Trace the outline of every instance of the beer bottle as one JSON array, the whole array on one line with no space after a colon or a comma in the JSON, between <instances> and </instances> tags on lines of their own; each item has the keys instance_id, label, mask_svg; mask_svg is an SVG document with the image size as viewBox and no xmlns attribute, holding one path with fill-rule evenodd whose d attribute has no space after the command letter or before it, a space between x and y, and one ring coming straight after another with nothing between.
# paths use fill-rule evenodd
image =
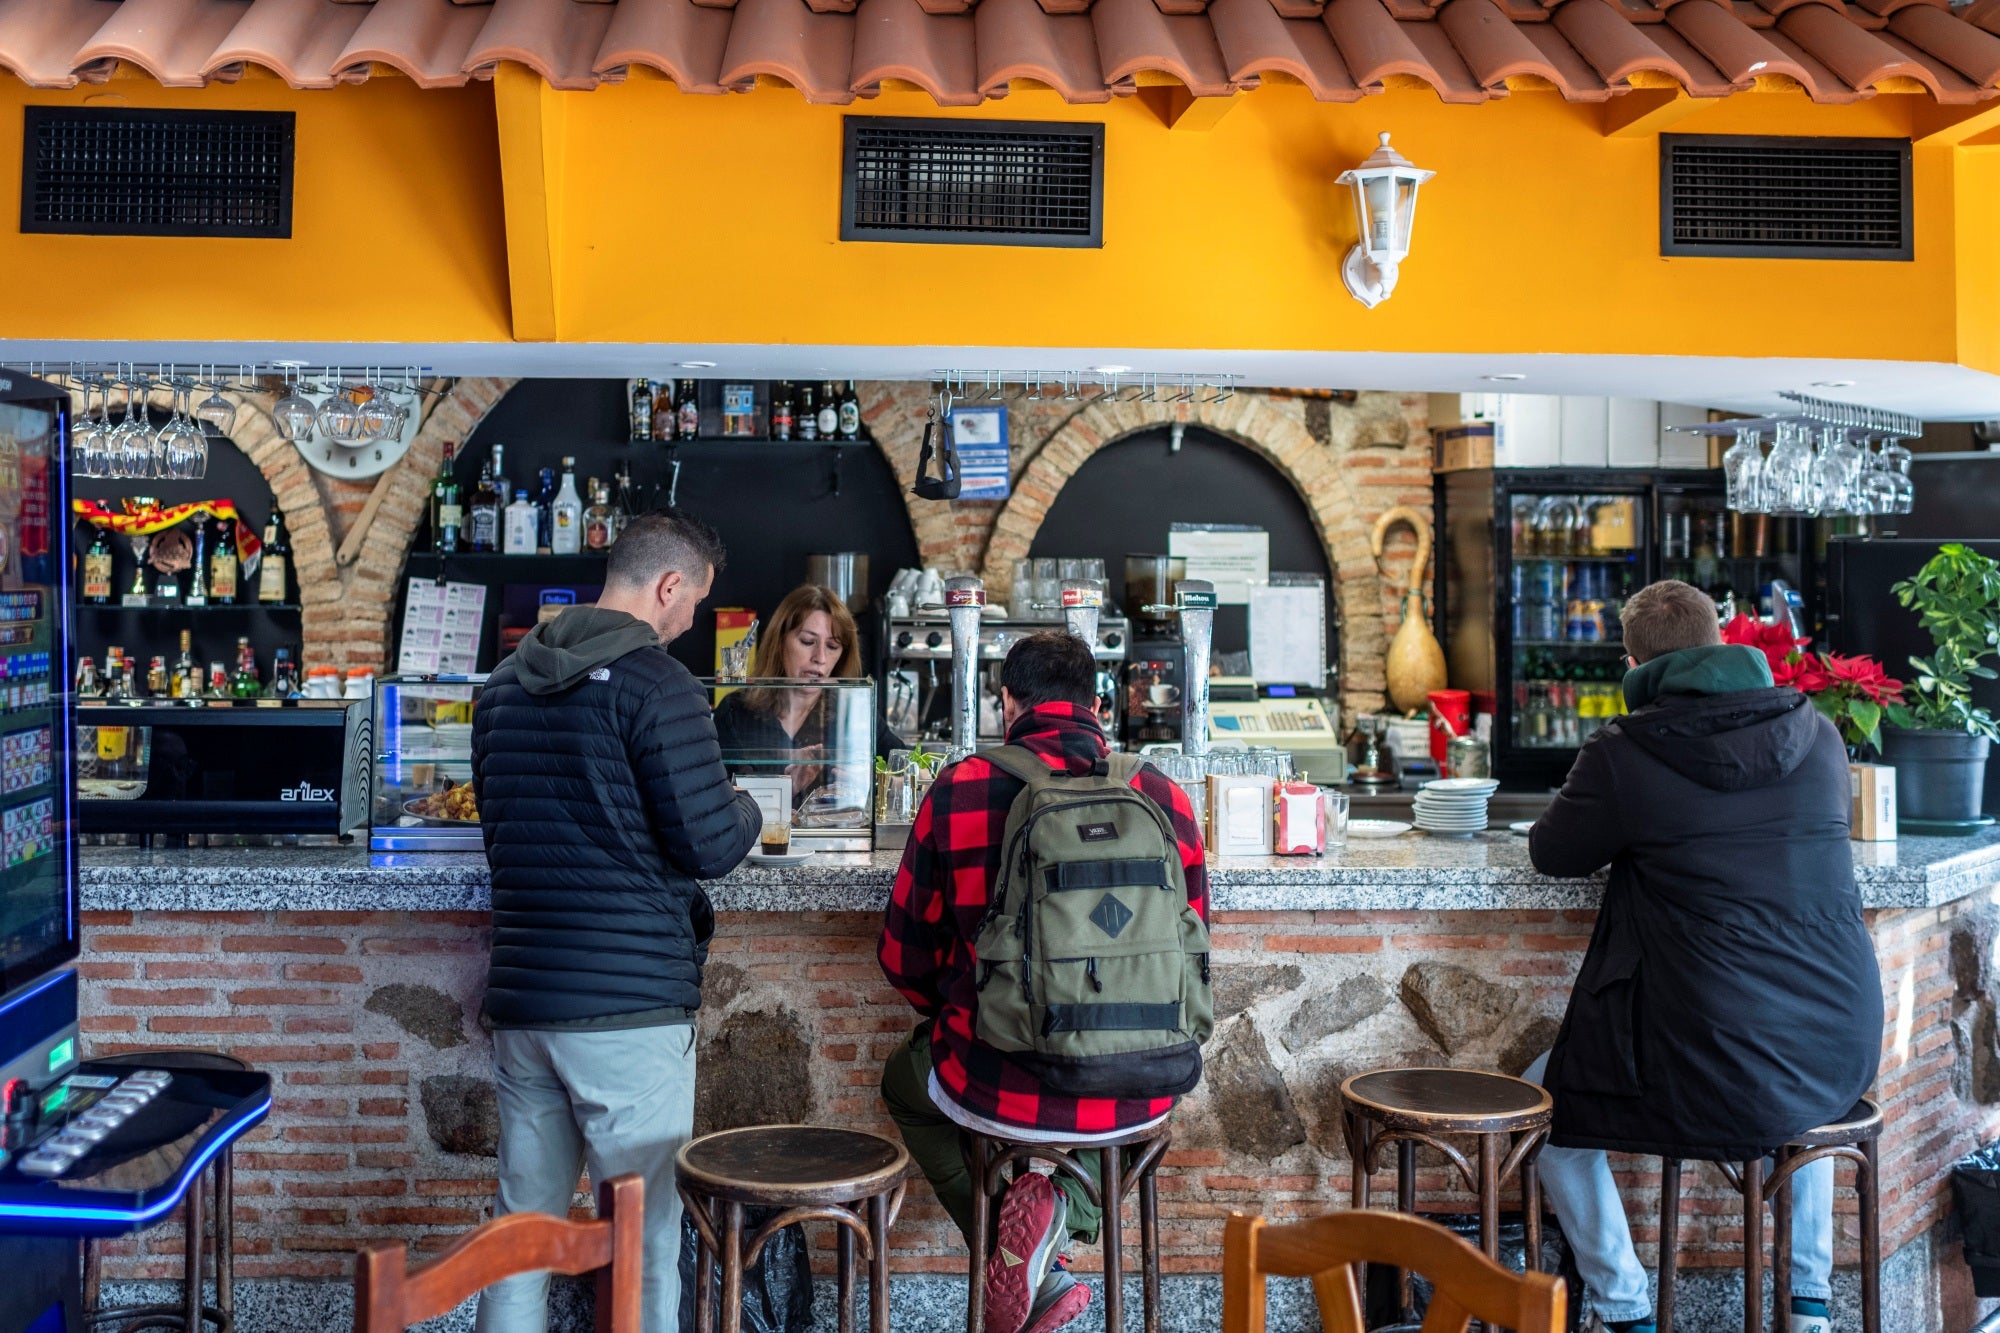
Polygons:
<instances>
[{"instance_id":1,"label":"beer bottle","mask_svg":"<svg viewBox=\"0 0 2000 1333\"><path fill-rule=\"evenodd\" d=\"M83 601L93 605L107 605L111 602L113 577L113 548L105 529L97 528L92 542L83 556Z\"/></svg>"},{"instance_id":2,"label":"beer bottle","mask_svg":"<svg viewBox=\"0 0 2000 1333\"><path fill-rule=\"evenodd\" d=\"M430 512L434 551L440 554L454 554L458 551L463 512L453 466L453 444L445 442L439 471L432 480Z\"/></svg>"},{"instance_id":3,"label":"beer bottle","mask_svg":"<svg viewBox=\"0 0 2000 1333\"><path fill-rule=\"evenodd\" d=\"M843 440L858 440L860 427L860 408L855 382L849 379L839 397L837 414L839 438Z\"/></svg>"},{"instance_id":4,"label":"beer bottle","mask_svg":"<svg viewBox=\"0 0 2000 1333\"><path fill-rule=\"evenodd\" d=\"M822 384L817 419L817 432L820 439L828 441L839 437L839 405L832 381L827 381Z\"/></svg>"},{"instance_id":5,"label":"beer bottle","mask_svg":"<svg viewBox=\"0 0 2000 1333\"><path fill-rule=\"evenodd\" d=\"M799 386L794 415L794 425L796 438L802 441L818 440L818 415L814 390L810 384Z\"/></svg>"},{"instance_id":6,"label":"beer bottle","mask_svg":"<svg viewBox=\"0 0 2000 1333\"><path fill-rule=\"evenodd\" d=\"M788 441L793 438L794 422L791 384L782 381L774 383L771 393L770 422L770 435L773 440Z\"/></svg>"}]
</instances>

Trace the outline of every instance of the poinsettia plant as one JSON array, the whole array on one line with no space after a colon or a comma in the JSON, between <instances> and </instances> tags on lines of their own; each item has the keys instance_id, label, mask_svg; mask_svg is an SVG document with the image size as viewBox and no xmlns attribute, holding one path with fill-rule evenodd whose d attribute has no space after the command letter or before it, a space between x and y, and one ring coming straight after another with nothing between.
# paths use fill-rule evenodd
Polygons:
<instances>
[{"instance_id":1,"label":"poinsettia plant","mask_svg":"<svg viewBox=\"0 0 2000 1333\"><path fill-rule=\"evenodd\" d=\"M1809 652L1810 638L1795 637L1786 626L1769 624L1740 613L1722 628L1723 642L1758 648L1769 662L1776 685L1798 688L1822 714L1832 720L1849 746L1880 747L1880 726L1889 708L1903 705L1903 683L1889 677L1879 662L1869 656Z\"/></svg>"}]
</instances>

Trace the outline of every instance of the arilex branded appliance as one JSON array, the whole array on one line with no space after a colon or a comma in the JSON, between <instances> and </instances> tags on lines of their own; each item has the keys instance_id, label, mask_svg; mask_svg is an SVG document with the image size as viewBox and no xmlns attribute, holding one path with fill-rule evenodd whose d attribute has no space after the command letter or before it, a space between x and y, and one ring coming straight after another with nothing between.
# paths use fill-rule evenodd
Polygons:
<instances>
[{"instance_id":1,"label":"arilex branded appliance","mask_svg":"<svg viewBox=\"0 0 2000 1333\"><path fill-rule=\"evenodd\" d=\"M79 919L73 787L77 737L67 674L69 588L66 393L52 386L0 372L0 705L0 1276L0 1330L77 1331L81 1326L78 1237L128 1234L171 1214L215 1155L267 1114L271 1102L268 1076L241 1070L205 1072L91 1065L78 1059Z\"/></svg>"}]
</instances>

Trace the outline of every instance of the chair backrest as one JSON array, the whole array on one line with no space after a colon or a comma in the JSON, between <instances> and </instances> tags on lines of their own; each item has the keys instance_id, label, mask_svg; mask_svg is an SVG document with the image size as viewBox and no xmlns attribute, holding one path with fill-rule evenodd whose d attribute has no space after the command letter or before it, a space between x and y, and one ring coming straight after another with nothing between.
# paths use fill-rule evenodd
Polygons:
<instances>
[{"instance_id":1,"label":"chair backrest","mask_svg":"<svg viewBox=\"0 0 2000 1333\"><path fill-rule=\"evenodd\" d=\"M1566 1289L1556 1277L1536 1273L1516 1274L1498 1264L1448 1230L1419 1218L1390 1212L1357 1210L1285 1224L1271 1224L1261 1217L1232 1214L1225 1231L1223 1333L1265 1333L1265 1276L1311 1277L1325 1333L1365 1333L1355 1264L1382 1263L1420 1273L1431 1281L1434 1292L1422 1325L1423 1333L1464 1333L1473 1318L1521 1333L1561 1333L1566 1319Z\"/></svg>"},{"instance_id":2,"label":"chair backrest","mask_svg":"<svg viewBox=\"0 0 2000 1333\"><path fill-rule=\"evenodd\" d=\"M546 1269L569 1276L597 1272L596 1333L640 1333L644 1186L639 1175L623 1175L598 1185L598 1220L577 1222L528 1212L496 1218L461 1237L434 1260L413 1272L406 1272L405 1247L399 1243L370 1246L359 1253L355 1272L355 1333L396 1333L454 1309L465 1299L503 1278Z\"/></svg>"}]
</instances>

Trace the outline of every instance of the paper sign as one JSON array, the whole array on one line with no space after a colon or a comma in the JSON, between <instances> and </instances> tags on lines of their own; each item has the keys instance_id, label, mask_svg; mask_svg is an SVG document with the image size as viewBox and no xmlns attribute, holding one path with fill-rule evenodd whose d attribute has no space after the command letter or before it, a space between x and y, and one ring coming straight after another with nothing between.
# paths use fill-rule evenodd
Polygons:
<instances>
[{"instance_id":1,"label":"paper sign","mask_svg":"<svg viewBox=\"0 0 2000 1333\"><path fill-rule=\"evenodd\" d=\"M1010 492L1008 412L1004 405L953 408L949 413L948 428L959 459L962 477L961 499L997 500L1007 498Z\"/></svg>"},{"instance_id":2,"label":"paper sign","mask_svg":"<svg viewBox=\"0 0 2000 1333\"><path fill-rule=\"evenodd\" d=\"M397 661L398 674L469 674L475 672L487 588L481 584L452 582L440 585L431 579L408 579L402 632Z\"/></svg>"},{"instance_id":3,"label":"paper sign","mask_svg":"<svg viewBox=\"0 0 2000 1333\"><path fill-rule=\"evenodd\" d=\"M1249 602L1251 585L1269 581L1269 534L1262 528L1176 524L1169 529L1169 555L1186 559L1186 577L1191 580L1207 580L1214 584L1218 602L1227 605L1244 605Z\"/></svg>"},{"instance_id":4,"label":"paper sign","mask_svg":"<svg viewBox=\"0 0 2000 1333\"><path fill-rule=\"evenodd\" d=\"M1325 625L1326 611L1324 583L1315 578L1311 583L1253 585L1249 597L1249 639L1250 673L1260 684L1291 684L1319 688L1325 685L1327 658Z\"/></svg>"}]
</instances>

